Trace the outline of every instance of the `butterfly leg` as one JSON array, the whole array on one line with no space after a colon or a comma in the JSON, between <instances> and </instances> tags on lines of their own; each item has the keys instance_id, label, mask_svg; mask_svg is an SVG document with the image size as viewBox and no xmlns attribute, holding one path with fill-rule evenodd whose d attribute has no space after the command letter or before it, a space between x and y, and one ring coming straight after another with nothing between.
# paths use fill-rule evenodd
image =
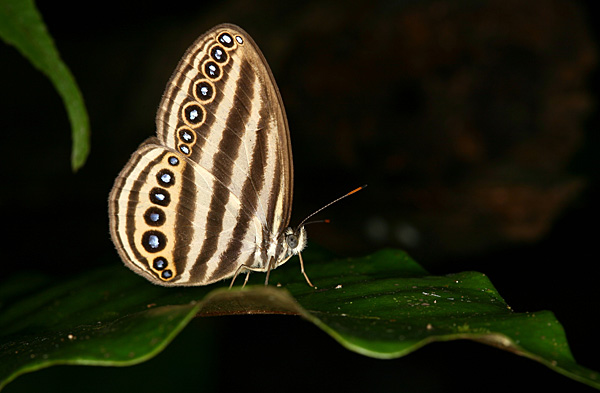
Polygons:
<instances>
[{"instance_id":1,"label":"butterfly leg","mask_svg":"<svg viewBox=\"0 0 600 393\"><path fill-rule=\"evenodd\" d=\"M249 279L250 274L250 270L249 269L246 273L246 277L242 286L242 290L245 287Z\"/></svg>"},{"instance_id":2,"label":"butterfly leg","mask_svg":"<svg viewBox=\"0 0 600 393\"><path fill-rule=\"evenodd\" d=\"M259 269L255 269L246 265L240 265L237 269L234 275L230 284L229 289L231 289L237 277L242 271L242 269L246 270L245 273L246 273L246 277L242 286L242 288L244 288L249 280L250 272L255 271L260 271Z\"/></svg>"},{"instance_id":3,"label":"butterfly leg","mask_svg":"<svg viewBox=\"0 0 600 393\"><path fill-rule=\"evenodd\" d=\"M229 289L231 289L238 275L240 274L242 269L247 267L244 265L240 265L237 269L234 275L230 284ZM245 287L249 277L249 272L248 272L242 288Z\"/></svg>"},{"instance_id":4,"label":"butterfly leg","mask_svg":"<svg viewBox=\"0 0 600 393\"><path fill-rule=\"evenodd\" d=\"M300 259L300 263L301 271L305 278L307 282L310 287L315 287L311 282L308 277L306 273L305 273L303 260L301 254L302 253L298 253L299 259Z\"/></svg>"},{"instance_id":5,"label":"butterfly leg","mask_svg":"<svg viewBox=\"0 0 600 393\"><path fill-rule=\"evenodd\" d=\"M265 284L266 287L268 284L270 273L270 272L272 269L275 262L275 260L272 256L271 259L269 261L268 267L266 275Z\"/></svg>"}]
</instances>

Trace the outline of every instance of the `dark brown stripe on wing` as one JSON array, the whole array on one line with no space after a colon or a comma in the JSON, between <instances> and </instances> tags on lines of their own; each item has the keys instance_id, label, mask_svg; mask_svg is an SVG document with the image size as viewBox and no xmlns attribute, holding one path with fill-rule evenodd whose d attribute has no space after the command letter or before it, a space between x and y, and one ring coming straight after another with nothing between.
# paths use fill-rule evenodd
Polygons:
<instances>
[{"instance_id":1,"label":"dark brown stripe on wing","mask_svg":"<svg viewBox=\"0 0 600 393\"><path fill-rule=\"evenodd\" d=\"M275 153L279 158L274 161L273 182L273 186L270 192L268 203L266 207L267 211L267 222L268 228L266 228L267 234L263 238L263 247L267 248L268 246L267 242L269 238L268 234L275 231L281 232L282 228L288 225L288 222L279 223L279 228L275 228L276 225L275 220L275 214L277 201L281 192L288 192L288 190L281 190L282 169L283 161L281 157L280 145L278 145Z\"/></svg>"},{"instance_id":2,"label":"dark brown stripe on wing","mask_svg":"<svg viewBox=\"0 0 600 393\"><path fill-rule=\"evenodd\" d=\"M219 266L212 275L212 278L217 279L226 275L236 270L244 239L250 227L251 221L256 214L256 208L258 201L258 196L264 185L268 148L267 144L268 140L266 132L266 121L268 113L266 102L259 113L260 121L258 125L257 140L253 149L249 177L245 180L240 197L242 208L238 220L232 234L232 238L227 248L220 258ZM255 253L252 252L252 259Z\"/></svg>"},{"instance_id":3,"label":"dark brown stripe on wing","mask_svg":"<svg viewBox=\"0 0 600 393\"><path fill-rule=\"evenodd\" d=\"M121 195L125 190L123 188L130 174L141 158L138 154L135 161L130 163L130 165L124 168L116 179L109 197L109 216L111 227L111 234L114 240L117 244L117 250L123 250L123 243L120 236L118 236L118 230L120 223L120 211L118 202ZM127 216L125 216L125 220L127 220ZM128 255L126 259L130 259Z\"/></svg>"},{"instance_id":4,"label":"dark brown stripe on wing","mask_svg":"<svg viewBox=\"0 0 600 393\"><path fill-rule=\"evenodd\" d=\"M178 276L174 278L174 282L178 281L188 264L188 257L194 234L194 230L191 223L190 218L194 216L197 200L197 191L195 183L195 172L191 164L186 164L181 177L182 185L179 200L176 206L176 216L174 230L175 236L175 240L173 252L173 262L175 263Z\"/></svg>"},{"instance_id":5,"label":"dark brown stripe on wing","mask_svg":"<svg viewBox=\"0 0 600 393\"><path fill-rule=\"evenodd\" d=\"M111 236L117 247L116 248L125 261L131 258L125 253L122 239L118 234L118 230L120 223L120 212L118 199L123 191L123 185L126 181L126 177L131 171L129 167L125 173L122 172L117 178L113 186L113 190L109 198L109 217Z\"/></svg>"},{"instance_id":6,"label":"dark brown stripe on wing","mask_svg":"<svg viewBox=\"0 0 600 393\"><path fill-rule=\"evenodd\" d=\"M238 157L242 140L241 136L245 129L246 122L250 115L250 111L241 112L237 110L232 110L228 116L222 138L219 143L219 148L213 159L213 167L221 169L217 171L212 171L216 178L213 182L213 193L210 203L206 228L207 232L220 234L205 239L198 258L191 272L191 277L193 281L205 279L207 263L216 253L220 236L223 229L223 222L227 204L229 200L230 192L227 187L231 184L231 177L233 170L233 163ZM251 108L253 93L253 85L256 74L247 71L250 65L245 59L241 65L242 74L236 84L233 106L234 109L243 106Z\"/></svg>"}]
</instances>

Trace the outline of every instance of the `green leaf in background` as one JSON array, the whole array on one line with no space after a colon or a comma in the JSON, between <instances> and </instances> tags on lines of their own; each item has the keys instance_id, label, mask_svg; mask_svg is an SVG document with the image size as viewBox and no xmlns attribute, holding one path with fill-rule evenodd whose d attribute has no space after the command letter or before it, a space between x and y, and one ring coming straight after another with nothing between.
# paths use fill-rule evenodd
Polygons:
<instances>
[{"instance_id":1,"label":"green leaf in background","mask_svg":"<svg viewBox=\"0 0 600 393\"><path fill-rule=\"evenodd\" d=\"M254 274L247 289L226 290L227 282L199 288L164 288L151 285L121 266L92 272L70 280L55 282L39 277L16 277L0 286L0 387L21 374L57 364L128 365L144 361L161 351L195 315L208 316L247 314L278 314L299 315L312 322L350 350L376 358L395 358L403 356L431 342L467 339L494 346L535 360L562 374L599 389L600 374L578 365L570 352L563 328L551 312L517 313L510 309L484 274L467 272L444 276L431 276L402 251L384 250L373 255L357 259L316 261L312 256L309 275L318 288L309 288L295 266L289 265L271 272L273 286L261 287L262 275Z\"/></svg>"},{"instance_id":2,"label":"green leaf in background","mask_svg":"<svg viewBox=\"0 0 600 393\"><path fill-rule=\"evenodd\" d=\"M14 46L39 70L49 78L62 98L67 111L72 131L72 139L73 143L71 160L72 170L77 170L83 166L90 150L90 134L88 117L82 95L73 76L67 67L62 61L51 37L48 32L44 23L32 0L0 0L0 37L7 43Z\"/></svg>"}]
</instances>

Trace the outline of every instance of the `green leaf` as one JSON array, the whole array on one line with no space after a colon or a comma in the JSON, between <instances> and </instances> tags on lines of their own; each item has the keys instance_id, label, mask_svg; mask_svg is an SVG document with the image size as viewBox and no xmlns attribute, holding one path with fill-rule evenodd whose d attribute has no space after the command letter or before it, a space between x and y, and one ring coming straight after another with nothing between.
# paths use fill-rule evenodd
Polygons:
<instances>
[{"instance_id":1,"label":"green leaf","mask_svg":"<svg viewBox=\"0 0 600 393\"><path fill-rule=\"evenodd\" d=\"M564 375L600 389L599 374L577 364L569 349L563 328L551 312L517 313L510 309L485 275L475 272L466 272L444 276L431 276L402 251L384 250L373 255L354 259L317 261L318 257L312 256L308 273L318 288L308 288L297 266L290 264L271 273L271 286L260 285L265 275L253 274L247 287L227 290L227 283L195 288L164 288L151 285L121 266L92 272L71 280L56 282L39 277L15 277L0 288L0 380L3 386L18 375L55 364L128 365L144 361L160 352L195 315L206 316L249 314L278 314L299 315L312 322L348 349L370 357L389 359L403 356L429 343L460 339L469 339L500 348L535 360Z\"/></svg>"},{"instance_id":2,"label":"green leaf","mask_svg":"<svg viewBox=\"0 0 600 393\"><path fill-rule=\"evenodd\" d=\"M71 163L73 170L77 170L83 166L90 150L90 134L88 117L82 95L73 76L61 59L52 39L43 21L32 0L1 0L0 5L0 37L8 44L15 46L35 67L49 78L62 98L67 111L71 126L73 146L72 150Z\"/></svg>"}]
</instances>

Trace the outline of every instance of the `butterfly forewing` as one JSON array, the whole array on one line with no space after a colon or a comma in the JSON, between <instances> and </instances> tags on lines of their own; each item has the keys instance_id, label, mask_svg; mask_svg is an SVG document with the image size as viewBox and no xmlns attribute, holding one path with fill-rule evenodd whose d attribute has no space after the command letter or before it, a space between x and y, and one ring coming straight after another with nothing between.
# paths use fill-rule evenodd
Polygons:
<instances>
[{"instance_id":1,"label":"butterfly forewing","mask_svg":"<svg viewBox=\"0 0 600 393\"><path fill-rule=\"evenodd\" d=\"M135 152L117 179L110 196L111 235L126 265L156 283L164 285L204 285L233 275L242 264L257 270L265 270L290 217L292 193L292 162L288 127L281 98L268 65L253 40L239 26L219 25L203 35L187 50L168 83L157 113L157 137L149 139Z\"/></svg>"}]
</instances>

